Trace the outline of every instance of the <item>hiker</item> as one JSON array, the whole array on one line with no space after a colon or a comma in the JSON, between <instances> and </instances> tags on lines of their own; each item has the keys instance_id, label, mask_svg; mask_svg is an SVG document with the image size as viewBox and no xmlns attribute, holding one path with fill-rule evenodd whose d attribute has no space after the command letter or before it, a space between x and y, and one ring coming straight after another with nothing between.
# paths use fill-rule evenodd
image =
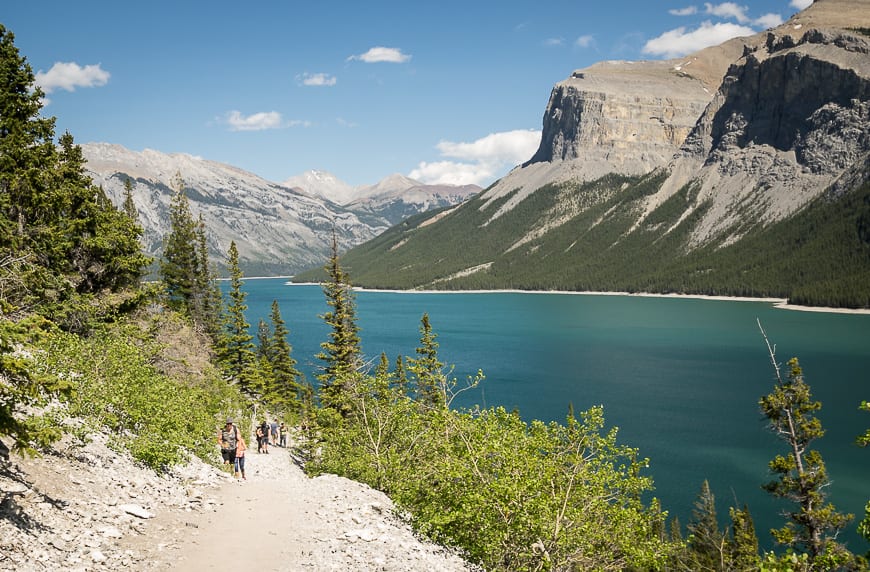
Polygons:
<instances>
[{"instance_id":1,"label":"hiker","mask_svg":"<svg viewBox=\"0 0 870 572\"><path fill-rule=\"evenodd\" d=\"M221 448L221 453L224 464L234 465L235 463L237 445L240 437L238 429L234 424L232 419L228 418L223 429L219 430L218 441Z\"/></svg>"},{"instance_id":2,"label":"hiker","mask_svg":"<svg viewBox=\"0 0 870 572\"><path fill-rule=\"evenodd\" d=\"M278 429L279 425L277 420L274 420L271 424L270 428L271 430L271 444L276 447L278 443Z\"/></svg>"},{"instance_id":3,"label":"hiker","mask_svg":"<svg viewBox=\"0 0 870 572\"><path fill-rule=\"evenodd\" d=\"M256 426L256 437L258 448L258 453L263 453L263 447L264 435L261 426Z\"/></svg>"},{"instance_id":4,"label":"hiker","mask_svg":"<svg viewBox=\"0 0 870 572\"><path fill-rule=\"evenodd\" d=\"M245 452L247 448L245 441L241 435L238 435L238 440L234 462L234 473L237 480L240 475L242 480L246 480L245 467Z\"/></svg>"},{"instance_id":5,"label":"hiker","mask_svg":"<svg viewBox=\"0 0 870 572\"><path fill-rule=\"evenodd\" d=\"M286 448L287 444L287 435L288 431L284 423L282 422L279 427L280 437L280 446Z\"/></svg>"},{"instance_id":6,"label":"hiker","mask_svg":"<svg viewBox=\"0 0 870 572\"><path fill-rule=\"evenodd\" d=\"M270 436L270 428L268 422L264 419L260 425L260 429L263 435L262 442L263 452L267 454L270 453L268 449Z\"/></svg>"}]
</instances>

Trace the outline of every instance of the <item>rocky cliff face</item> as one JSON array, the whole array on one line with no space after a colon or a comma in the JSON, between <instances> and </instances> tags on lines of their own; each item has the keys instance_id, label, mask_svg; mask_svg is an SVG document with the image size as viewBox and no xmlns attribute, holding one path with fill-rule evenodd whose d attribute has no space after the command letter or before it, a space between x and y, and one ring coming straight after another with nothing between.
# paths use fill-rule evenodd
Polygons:
<instances>
[{"instance_id":1,"label":"rocky cliff face","mask_svg":"<svg viewBox=\"0 0 870 572\"><path fill-rule=\"evenodd\" d=\"M672 178L663 188L663 196L693 179L701 184L700 201L708 201L714 206L697 227L694 237L696 245L724 232L732 242L753 222L765 224L788 216L846 175L854 188L868 175L863 165L870 148L870 38L847 30L805 29L794 23L767 34L765 44L749 51L728 70L720 88L682 147L683 155L671 163Z\"/></svg>"},{"instance_id":2,"label":"rocky cliff face","mask_svg":"<svg viewBox=\"0 0 870 572\"><path fill-rule=\"evenodd\" d=\"M668 161L689 133L712 95L699 80L681 72L681 66L672 62L606 62L576 72L568 79L556 85L552 92L544 117L541 146L528 163L579 160L587 162L605 162L610 170L630 174L645 173Z\"/></svg>"},{"instance_id":3,"label":"rocky cliff face","mask_svg":"<svg viewBox=\"0 0 870 572\"><path fill-rule=\"evenodd\" d=\"M870 11L865 0L819 0L786 23L768 32L730 41L678 60L647 62L604 62L579 71L554 87L544 117L541 146L531 160L501 180L483 196L490 202L511 195L492 215L496 219L543 186L593 180L610 173L636 176L662 167L671 174L659 192L648 198L644 212L648 214L692 180L702 189L694 206L706 201L712 205L694 233L694 244L701 244L719 233L731 234L732 241L753 224L773 222L795 211L862 162L868 150L868 80L870 76L869 38L859 30L870 28ZM848 180L860 182L862 177L852 174Z\"/></svg>"}]
</instances>

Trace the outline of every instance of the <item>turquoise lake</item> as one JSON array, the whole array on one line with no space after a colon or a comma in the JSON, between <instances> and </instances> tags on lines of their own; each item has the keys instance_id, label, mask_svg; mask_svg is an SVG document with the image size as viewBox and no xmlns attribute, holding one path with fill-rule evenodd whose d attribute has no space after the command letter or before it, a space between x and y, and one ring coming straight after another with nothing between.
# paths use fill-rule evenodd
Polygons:
<instances>
[{"instance_id":1,"label":"turquoise lake","mask_svg":"<svg viewBox=\"0 0 870 572\"><path fill-rule=\"evenodd\" d=\"M841 537L854 552L865 553L870 547L854 530L870 494L870 451L855 446L855 437L870 427L870 414L857 410L862 399L870 401L870 315L835 314L776 309L771 303L647 297L517 293L414 293L356 292L357 313L364 355L375 363L383 350L393 365L398 355L414 355L422 313L428 313L438 341L440 361L456 366L452 376L462 380L482 369L487 379L477 388L461 395L455 404L514 407L527 419L564 421L570 403L578 411L603 404L607 425L619 427L619 439L650 459L649 470L664 508L686 525L703 479L708 479L716 498L720 521L726 521L728 507L749 504L762 546L772 546L768 530L784 523L779 513L786 505L773 500L760 487L770 479L766 464L777 454L787 454L784 444L769 434L756 402L773 388L774 373L756 319L760 320L782 363L797 355L816 399L824 404L819 415L827 434L815 444L825 460L831 480L830 499L839 510L856 514L856 520ZM267 321L272 301L277 300L289 330L294 357L310 381L322 365L315 357L328 330L318 316L328 310L319 285L285 285L285 279L247 279L244 283L252 332L261 318Z\"/></svg>"}]
</instances>

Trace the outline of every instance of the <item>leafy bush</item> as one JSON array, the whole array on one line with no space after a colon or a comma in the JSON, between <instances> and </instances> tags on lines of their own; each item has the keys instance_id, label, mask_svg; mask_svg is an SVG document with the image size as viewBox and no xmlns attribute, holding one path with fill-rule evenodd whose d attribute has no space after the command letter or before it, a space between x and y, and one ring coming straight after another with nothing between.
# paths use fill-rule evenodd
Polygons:
<instances>
[{"instance_id":1,"label":"leafy bush","mask_svg":"<svg viewBox=\"0 0 870 572\"><path fill-rule=\"evenodd\" d=\"M136 459L158 471L183 461L188 453L193 453L205 459L214 458L215 431L221 417L240 411L243 406L241 395L214 374L203 376L197 381L172 378L157 371L151 360L156 349L141 340L141 333L135 326L128 325L100 329L87 338L60 332L52 334L41 347L45 350L44 371L71 382L74 390L68 402L70 415L82 417L97 427L105 427L113 431L115 444L128 448Z\"/></svg>"},{"instance_id":2,"label":"leafy bush","mask_svg":"<svg viewBox=\"0 0 870 572\"><path fill-rule=\"evenodd\" d=\"M323 429L322 455L308 464L312 473L330 472L365 482L388 493L399 507L409 512L416 527L438 542L459 546L475 561L492 570L551 570L556 569L621 570L630 565L657 568L675 548L661 538L665 515L644 505L640 498L653 487L651 478L639 475L648 462L637 457L637 450L616 443L616 429L605 431L602 407L590 409L577 419L569 415L566 424L529 422L501 408L457 412L446 407L425 407L409 398L404 387L395 383L389 374L354 378L350 415L343 419L333 415Z\"/></svg>"}]
</instances>

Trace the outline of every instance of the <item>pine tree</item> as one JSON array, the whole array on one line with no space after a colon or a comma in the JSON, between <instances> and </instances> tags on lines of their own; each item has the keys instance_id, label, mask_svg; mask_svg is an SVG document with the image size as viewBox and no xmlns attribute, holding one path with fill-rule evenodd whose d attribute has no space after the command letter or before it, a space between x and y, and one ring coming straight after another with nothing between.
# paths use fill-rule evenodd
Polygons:
<instances>
[{"instance_id":1,"label":"pine tree","mask_svg":"<svg viewBox=\"0 0 870 572\"><path fill-rule=\"evenodd\" d=\"M29 249L29 227L38 225L40 207L46 207L44 203L40 204L41 197L45 197L49 182L47 178L56 161L56 152L53 140L55 119L39 116L44 92L36 85L32 68L14 45L14 35L0 23L0 254L0 258L21 253Z\"/></svg>"},{"instance_id":2,"label":"pine tree","mask_svg":"<svg viewBox=\"0 0 870 572\"><path fill-rule=\"evenodd\" d=\"M431 407L442 407L446 405L446 399L445 376L442 370L444 364L438 360L437 352L439 345L436 340L437 336L432 330L428 314L424 313L421 320L420 333L420 346L416 348L416 358L409 358L410 369L415 375L417 399L422 403Z\"/></svg>"},{"instance_id":3,"label":"pine tree","mask_svg":"<svg viewBox=\"0 0 870 572\"><path fill-rule=\"evenodd\" d=\"M170 232L164 239L163 255L159 267L159 275L165 287L167 298L167 306L186 313L190 316L197 285L199 260L196 250L197 240L196 227L191 213L188 199L184 192L184 184L178 172L174 180L175 193L170 204Z\"/></svg>"},{"instance_id":4,"label":"pine tree","mask_svg":"<svg viewBox=\"0 0 870 572\"><path fill-rule=\"evenodd\" d=\"M725 537L719 530L714 496L707 480L704 480L699 494L694 504L692 518L686 527L690 535L688 545L692 562L692 569L698 571L720 571L724 569L724 555Z\"/></svg>"},{"instance_id":5,"label":"pine tree","mask_svg":"<svg viewBox=\"0 0 870 572\"><path fill-rule=\"evenodd\" d=\"M133 187L131 179L129 177L124 179L124 195L123 210L129 218L138 224L139 215L133 199Z\"/></svg>"},{"instance_id":6,"label":"pine tree","mask_svg":"<svg viewBox=\"0 0 870 572\"><path fill-rule=\"evenodd\" d=\"M731 520L730 535L727 544L727 558L728 564L727 569L734 572L752 572L759 569L759 545L753 520L747 506L745 504L742 509L730 508L729 512Z\"/></svg>"},{"instance_id":7,"label":"pine tree","mask_svg":"<svg viewBox=\"0 0 870 572\"><path fill-rule=\"evenodd\" d=\"M408 385L407 372L403 356L399 354L396 359L395 365L394 376L395 376L397 385L405 391Z\"/></svg>"},{"instance_id":8,"label":"pine tree","mask_svg":"<svg viewBox=\"0 0 870 572\"><path fill-rule=\"evenodd\" d=\"M292 347L288 340L289 332L281 315L278 300L273 300L270 313L271 329L272 334L269 343L269 359L272 369L272 377L274 381L272 401L296 412L300 407L300 379L302 375L296 368L297 361L292 357Z\"/></svg>"},{"instance_id":9,"label":"pine tree","mask_svg":"<svg viewBox=\"0 0 870 572\"><path fill-rule=\"evenodd\" d=\"M331 255L325 267L329 278L323 285L326 302L333 310L320 316L330 328L329 340L320 344L322 351L316 357L326 362L322 373L317 376L320 386L319 394L322 404L344 415L348 414L346 398L354 377L362 366L359 331L356 321L355 303L349 277L340 265L336 235L333 230Z\"/></svg>"},{"instance_id":10,"label":"pine tree","mask_svg":"<svg viewBox=\"0 0 870 572\"><path fill-rule=\"evenodd\" d=\"M229 302L226 307L222 332L217 345L218 358L227 376L232 380L241 384L242 388L247 391L255 390L260 383L254 383L257 366L255 358L255 348L252 341L253 337L249 332L250 326L246 320L245 313L247 306L245 302L246 294L242 289L242 275L238 263L238 251L234 241L230 245L227 264L230 275L230 288L228 294Z\"/></svg>"},{"instance_id":11,"label":"pine tree","mask_svg":"<svg viewBox=\"0 0 870 572\"><path fill-rule=\"evenodd\" d=\"M796 504L798 508L787 513L789 520L782 528L771 531L776 541L808 554L811 568L817 570L834 568L852 561L854 556L835 540L837 533L845 527L854 516L838 513L832 503L826 502L825 488L829 483L824 462L819 451L810 448L811 443L825 434L821 422L814 414L821 408L821 403L812 399L810 388L804 381L803 374L797 358L788 361L789 373L787 379L783 379L772 347L762 329L776 377L774 391L759 400L761 411L769 421L769 429L787 444L789 451L786 456L778 455L769 463L769 469L776 479L764 485L764 489L776 497L786 499Z\"/></svg>"},{"instance_id":12,"label":"pine tree","mask_svg":"<svg viewBox=\"0 0 870 572\"><path fill-rule=\"evenodd\" d=\"M381 352L378 364L376 367L375 372L375 377L385 377L390 375L389 368L389 361L387 356L385 352Z\"/></svg>"},{"instance_id":13,"label":"pine tree","mask_svg":"<svg viewBox=\"0 0 870 572\"><path fill-rule=\"evenodd\" d=\"M201 213L195 228L196 240L196 255L197 261L195 279L195 286L192 297L193 303L193 309L192 316L195 323L211 336L213 340L217 338L220 328L220 319L222 311L222 295L217 280L217 275L212 266L209 259L206 235L206 227Z\"/></svg>"}]
</instances>

